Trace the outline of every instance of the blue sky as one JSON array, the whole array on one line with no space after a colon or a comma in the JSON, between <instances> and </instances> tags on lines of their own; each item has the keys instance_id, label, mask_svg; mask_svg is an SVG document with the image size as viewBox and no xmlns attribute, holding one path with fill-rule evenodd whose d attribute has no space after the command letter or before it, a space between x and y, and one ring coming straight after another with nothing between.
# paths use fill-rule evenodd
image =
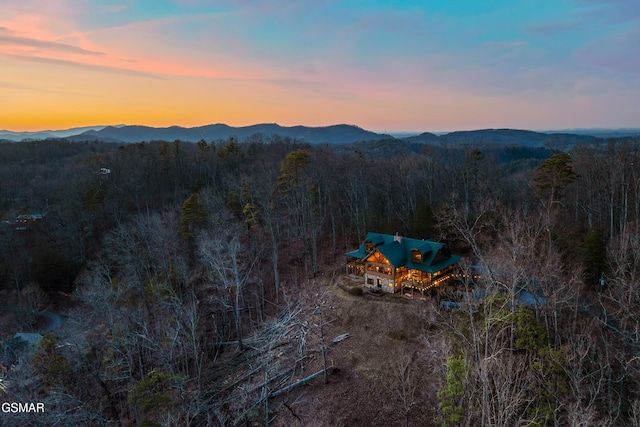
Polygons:
<instances>
[{"instance_id":1,"label":"blue sky","mask_svg":"<svg viewBox=\"0 0 640 427\"><path fill-rule=\"evenodd\" d=\"M191 126L220 122L239 126L269 121L287 125L320 125L350 123L374 130L401 131L434 131L501 127L541 129L584 127L639 127L640 4L637 0L505 1L316 1L312 2L263 0L218 1L198 0L150 1L4 0L0 28L0 101L0 129L24 130L112 123Z\"/></svg>"}]
</instances>

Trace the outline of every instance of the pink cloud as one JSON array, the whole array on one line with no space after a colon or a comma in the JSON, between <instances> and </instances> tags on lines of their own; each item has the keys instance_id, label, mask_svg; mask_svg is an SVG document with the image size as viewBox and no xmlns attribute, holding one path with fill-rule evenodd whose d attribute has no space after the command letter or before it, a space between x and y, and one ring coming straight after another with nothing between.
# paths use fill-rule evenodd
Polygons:
<instances>
[{"instance_id":1,"label":"pink cloud","mask_svg":"<svg viewBox=\"0 0 640 427\"><path fill-rule=\"evenodd\" d=\"M85 49L68 44L35 38L18 36L12 31L5 28L0 28L0 48L20 48L24 47L29 48L34 48L54 53L66 53L86 55L104 55L104 53Z\"/></svg>"},{"instance_id":2,"label":"pink cloud","mask_svg":"<svg viewBox=\"0 0 640 427\"><path fill-rule=\"evenodd\" d=\"M57 34L63 33L71 28L81 10L83 9L82 4L78 2L70 3L65 0L23 0L19 1L8 1L6 6L3 6L3 16L0 20L0 26L12 30L18 35L23 35L39 39L49 39L53 37Z\"/></svg>"},{"instance_id":3,"label":"pink cloud","mask_svg":"<svg viewBox=\"0 0 640 427\"><path fill-rule=\"evenodd\" d=\"M227 66L223 68L201 61L194 61L188 57L169 49L151 52L140 45L149 38L148 30L166 27L177 23L182 24L191 20L206 20L207 16L200 16L181 18L168 18L91 31L78 31L74 26L74 19L77 15L66 2L59 0L47 2L48 8L55 5L55 13L47 13L46 8L39 14L38 1L27 1L19 7L12 9L6 18L0 21L0 54L22 60L71 66L89 71L105 71L135 75L170 75L200 77L214 79L237 78L259 78L258 74L254 72L235 70Z\"/></svg>"},{"instance_id":4,"label":"pink cloud","mask_svg":"<svg viewBox=\"0 0 640 427\"><path fill-rule=\"evenodd\" d=\"M135 76L155 78L159 78L159 77L151 74L129 69L104 65L98 65L62 59L29 55L1 54L4 56L26 61L57 65L62 65L94 71L106 72L122 74Z\"/></svg>"}]
</instances>

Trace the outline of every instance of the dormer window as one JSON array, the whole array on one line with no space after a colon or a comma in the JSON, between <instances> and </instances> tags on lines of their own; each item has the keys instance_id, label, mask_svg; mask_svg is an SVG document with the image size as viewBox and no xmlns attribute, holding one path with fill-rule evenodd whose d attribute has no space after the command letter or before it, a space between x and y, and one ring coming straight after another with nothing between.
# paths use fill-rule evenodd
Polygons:
<instances>
[{"instance_id":1,"label":"dormer window","mask_svg":"<svg viewBox=\"0 0 640 427\"><path fill-rule=\"evenodd\" d=\"M374 242L366 241L365 244L366 248L366 252L368 253L373 251L375 247L376 246L372 243Z\"/></svg>"},{"instance_id":2,"label":"dormer window","mask_svg":"<svg viewBox=\"0 0 640 427\"><path fill-rule=\"evenodd\" d=\"M412 252L412 261L418 263L422 263L423 261L423 253L416 249L413 249Z\"/></svg>"}]
</instances>

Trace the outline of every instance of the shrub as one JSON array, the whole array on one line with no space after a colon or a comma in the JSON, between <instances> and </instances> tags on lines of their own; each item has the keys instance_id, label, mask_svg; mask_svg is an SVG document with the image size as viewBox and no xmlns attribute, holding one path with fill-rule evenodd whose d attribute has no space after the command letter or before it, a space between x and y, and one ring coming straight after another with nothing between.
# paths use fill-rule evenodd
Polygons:
<instances>
[{"instance_id":1,"label":"shrub","mask_svg":"<svg viewBox=\"0 0 640 427\"><path fill-rule=\"evenodd\" d=\"M363 296L364 292L362 288L363 287L356 286L355 287L351 287L348 289L348 293L351 295L358 296Z\"/></svg>"}]
</instances>

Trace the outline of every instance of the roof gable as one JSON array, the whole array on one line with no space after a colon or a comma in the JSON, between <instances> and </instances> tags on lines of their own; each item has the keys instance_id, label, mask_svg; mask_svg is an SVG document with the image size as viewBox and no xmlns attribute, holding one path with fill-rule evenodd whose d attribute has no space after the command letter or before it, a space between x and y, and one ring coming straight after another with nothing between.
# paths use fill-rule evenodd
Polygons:
<instances>
[{"instance_id":1,"label":"roof gable","mask_svg":"<svg viewBox=\"0 0 640 427\"><path fill-rule=\"evenodd\" d=\"M379 251L374 251L368 255L365 259L367 261L385 264L390 264L389 260Z\"/></svg>"},{"instance_id":2,"label":"roof gable","mask_svg":"<svg viewBox=\"0 0 640 427\"><path fill-rule=\"evenodd\" d=\"M392 242L382 245L377 248L385 257L390 263L392 265L396 268L403 266L406 262L406 252L402 244L393 240Z\"/></svg>"}]
</instances>

